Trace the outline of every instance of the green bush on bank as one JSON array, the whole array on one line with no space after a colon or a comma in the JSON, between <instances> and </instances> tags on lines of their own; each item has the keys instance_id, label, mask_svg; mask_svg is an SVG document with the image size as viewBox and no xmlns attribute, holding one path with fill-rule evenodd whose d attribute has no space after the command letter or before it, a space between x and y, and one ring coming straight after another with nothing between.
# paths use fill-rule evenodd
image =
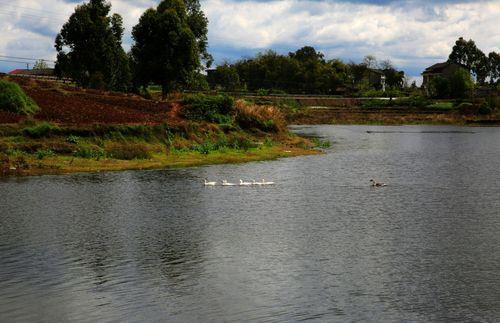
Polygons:
<instances>
[{"instance_id":1,"label":"green bush on bank","mask_svg":"<svg viewBox=\"0 0 500 323\"><path fill-rule=\"evenodd\" d=\"M4 80L0 80L0 110L11 112L19 114L30 115L36 113L39 109L35 102L28 96L23 91L18 84Z\"/></svg>"},{"instance_id":2,"label":"green bush on bank","mask_svg":"<svg viewBox=\"0 0 500 323\"><path fill-rule=\"evenodd\" d=\"M41 122L43 123L36 124L32 126L25 127L23 130L23 134L29 137L34 138L38 138L47 137L51 135L55 134L59 132L59 128L58 127L47 122Z\"/></svg>"},{"instance_id":3,"label":"green bush on bank","mask_svg":"<svg viewBox=\"0 0 500 323\"><path fill-rule=\"evenodd\" d=\"M186 95L182 101L184 107L182 113L185 118L191 120L201 120L220 123L226 123L228 119L220 116L226 116L230 114L234 111L234 99L228 96L222 95L211 96L202 94Z\"/></svg>"}]
</instances>

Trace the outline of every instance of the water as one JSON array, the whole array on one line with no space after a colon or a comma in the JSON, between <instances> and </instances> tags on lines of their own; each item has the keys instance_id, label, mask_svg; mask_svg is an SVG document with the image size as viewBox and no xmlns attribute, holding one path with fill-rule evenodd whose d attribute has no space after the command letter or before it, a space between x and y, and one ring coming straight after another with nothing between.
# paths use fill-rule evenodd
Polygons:
<instances>
[{"instance_id":1,"label":"water","mask_svg":"<svg viewBox=\"0 0 500 323\"><path fill-rule=\"evenodd\" d=\"M500 128L335 126L294 127L298 132L330 139L332 146L325 155L234 165L223 165L176 170L140 171L8 179L0 181L0 321L174 321L373 321L499 321L500 314ZM264 179L278 182L272 187L202 187L203 178L214 180ZM389 184L383 188L371 188L368 181L371 177Z\"/></svg>"}]
</instances>

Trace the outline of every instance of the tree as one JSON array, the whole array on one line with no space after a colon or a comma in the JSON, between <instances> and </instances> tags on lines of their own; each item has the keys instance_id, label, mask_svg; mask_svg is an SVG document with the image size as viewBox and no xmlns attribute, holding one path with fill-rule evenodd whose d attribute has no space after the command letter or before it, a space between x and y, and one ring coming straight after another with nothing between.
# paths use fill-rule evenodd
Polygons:
<instances>
[{"instance_id":1,"label":"tree","mask_svg":"<svg viewBox=\"0 0 500 323\"><path fill-rule=\"evenodd\" d=\"M33 68L35 70L41 70L48 69L48 67L47 63L43 60L37 60L34 65Z\"/></svg>"},{"instance_id":2,"label":"tree","mask_svg":"<svg viewBox=\"0 0 500 323\"><path fill-rule=\"evenodd\" d=\"M115 90L127 90L130 79L130 72L127 57L121 45L121 41L123 33L122 18L117 14L108 16L112 6L104 0L91 0L87 3L77 6L74 12L63 26L55 41L55 47L57 51L56 73L60 76L64 75L72 78L79 84L83 86L100 87Z\"/></svg>"},{"instance_id":3,"label":"tree","mask_svg":"<svg viewBox=\"0 0 500 323\"><path fill-rule=\"evenodd\" d=\"M466 66L475 76L478 83L482 84L484 83L488 73L488 60L484 53L476 46L474 41L471 39L467 41L460 37L456 42L452 49L452 52L450 53L448 61L457 63Z\"/></svg>"},{"instance_id":4,"label":"tree","mask_svg":"<svg viewBox=\"0 0 500 323\"><path fill-rule=\"evenodd\" d=\"M363 60L363 64L368 68L376 68L378 64L377 61L376 57L372 55L366 55Z\"/></svg>"},{"instance_id":5,"label":"tree","mask_svg":"<svg viewBox=\"0 0 500 323\"><path fill-rule=\"evenodd\" d=\"M500 80L500 54L495 52L490 52L488 56L489 64L489 74L490 84L497 84Z\"/></svg>"},{"instance_id":6,"label":"tree","mask_svg":"<svg viewBox=\"0 0 500 323\"><path fill-rule=\"evenodd\" d=\"M187 83L193 72L201 68L201 59L206 51L206 19L200 19L202 12L196 9L195 0L186 2L192 7L186 7L184 0L162 0L156 9L148 9L141 17L138 24L133 29L132 35L135 42L131 50L134 73L134 81L136 86L144 86L151 82L161 85L164 96L173 90ZM198 20L189 15L189 9L197 13ZM189 24L191 20L193 27Z\"/></svg>"},{"instance_id":7,"label":"tree","mask_svg":"<svg viewBox=\"0 0 500 323\"><path fill-rule=\"evenodd\" d=\"M228 91L234 91L240 87L240 79L237 71L234 67L227 63L223 63L225 64L217 66L214 72L214 80L217 85L219 85L224 89Z\"/></svg>"}]
</instances>

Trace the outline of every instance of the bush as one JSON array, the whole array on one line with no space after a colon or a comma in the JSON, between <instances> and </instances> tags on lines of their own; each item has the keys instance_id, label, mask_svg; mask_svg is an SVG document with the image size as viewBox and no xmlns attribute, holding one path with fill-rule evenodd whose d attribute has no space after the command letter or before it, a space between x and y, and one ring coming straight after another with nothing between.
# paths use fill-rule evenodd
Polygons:
<instances>
[{"instance_id":1,"label":"bush","mask_svg":"<svg viewBox=\"0 0 500 323\"><path fill-rule=\"evenodd\" d=\"M226 115L231 114L234 110L234 99L228 96L222 95L211 96L202 94L187 95L182 101L184 107L182 113L184 117L190 120L203 120L211 122L218 122L220 119L220 115Z\"/></svg>"},{"instance_id":2,"label":"bush","mask_svg":"<svg viewBox=\"0 0 500 323\"><path fill-rule=\"evenodd\" d=\"M459 69L451 76L449 80L450 93L450 97L459 99L468 97L470 93L473 88L473 83L469 72L463 69Z\"/></svg>"},{"instance_id":3,"label":"bush","mask_svg":"<svg viewBox=\"0 0 500 323\"><path fill-rule=\"evenodd\" d=\"M58 127L51 124L47 122L42 122L42 123L35 125L31 127L27 127L23 129L23 134L30 137L34 138L38 138L47 137L51 135L56 133L59 129Z\"/></svg>"},{"instance_id":4,"label":"bush","mask_svg":"<svg viewBox=\"0 0 500 323\"><path fill-rule=\"evenodd\" d=\"M493 111L493 110L487 101L484 101L480 106L478 110L478 113L482 115L486 115L492 113Z\"/></svg>"},{"instance_id":5,"label":"bush","mask_svg":"<svg viewBox=\"0 0 500 323\"><path fill-rule=\"evenodd\" d=\"M21 114L30 115L36 113L39 109L35 102L29 97L28 97L20 87L20 86L15 83L9 82L4 80L0 80L0 110Z\"/></svg>"},{"instance_id":6,"label":"bush","mask_svg":"<svg viewBox=\"0 0 500 323\"><path fill-rule=\"evenodd\" d=\"M35 154L36 154L37 159L42 159L46 157L51 157L55 155L55 154L52 150L48 149L41 149L37 150Z\"/></svg>"},{"instance_id":7,"label":"bush","mask_svg":"<svg viewBox=\"0 0 500 323\"><path fill-rule=\"evenodd\" d=\"M454 108L453 103L454 102L437 102L427 106L426 108L440 110L451 110Z\"/></svg>"},{"instance_id":8,"label":"bush","mask_svg":"<svg viewBox=\"0 0 500 323\"><path fill-rule=\"evenodd\" d=\"M278 109L271 106L265 106L249 105L242 101L238 101L236 105L236 121L241 128L246 129L257 129L268 132L281 132L286 131L286 122L284 116Z\"/></svg>"},{"instance_id":9,"label":"bush","mask_svg":"<svg viewBox=\"0 0 500 323\"><path fill-rule=\"evenodd\" d=\"M108 157L116 159L126 160L141 159L148 159L152 157L146 145L138 143L129 143L123 144L115 143L110 145L106 148L106 152Z\"/></svg>"},{"instance_id":10,"label":"bush","mask_svg":"<svg viewBox=\"0 0 500 323\"><path fill-rule=\"evenodd\" d=\"M450 85L449 81L445 78L440 76L436 77L430 81L429 88L429 93L431 97L438 98L448 98L450 94Z\"/></svg>"},{"instance_id":11,"label":"bush","mask_svg":"<svg viewBox=\"0 0 500 323\"><path fill-rule=\"evenodd\" d=\"M99 160L99 159L104 157L105 153L103 149L99 147L79 147L73 154L73 156L83 158L91 159L95 159Z\"/></svg>"},{"instance_id":12,"label":"bush","mask_svg":"<svg viewBox=\"0 0 500 323\"><path fill-rule=\"evenodd\" d=\"M80 139L78 136L73 135L69 135L66 139L66 143L67 142L71 144L78 144Z\"/></svg>"}]
</instances>

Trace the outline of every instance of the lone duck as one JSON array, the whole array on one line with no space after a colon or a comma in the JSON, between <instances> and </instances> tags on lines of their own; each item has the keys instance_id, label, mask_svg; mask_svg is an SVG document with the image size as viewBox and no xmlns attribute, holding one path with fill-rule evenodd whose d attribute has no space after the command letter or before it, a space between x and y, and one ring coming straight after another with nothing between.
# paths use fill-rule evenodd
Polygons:
<instances>
[{"instance_id":1,"label":"lone duck","mask_svg":"<svg viewBox=\"0 0 500 323\"><path fill-rule=\"evenodd\" d=\"M381 187L388 186L385 183L377 182L373 179L370 179L371 185L371 186L376 187Z\"/></svg>"},{"instance_id":2,"label":"lone duck","mask_svg":"<svg viewBox=\"0 0 500 323\"><path fill-rule=\"evenodd\" d=\"M218 183L214 182L210 182L206 180L208 179L204 179L204 185L207 186L214 186Z\"/></svg>"},{"instance_id":3,"label":"lone duck","mask_svg":"<svg viewBox=\"0 0 500 323\"><path fill-rule=\"evenodd\" d=\"M271 181L270 182L266 182L263 178L261 184L264 185L273 185L276 183Z\"/></svg>"}]
</instances>

